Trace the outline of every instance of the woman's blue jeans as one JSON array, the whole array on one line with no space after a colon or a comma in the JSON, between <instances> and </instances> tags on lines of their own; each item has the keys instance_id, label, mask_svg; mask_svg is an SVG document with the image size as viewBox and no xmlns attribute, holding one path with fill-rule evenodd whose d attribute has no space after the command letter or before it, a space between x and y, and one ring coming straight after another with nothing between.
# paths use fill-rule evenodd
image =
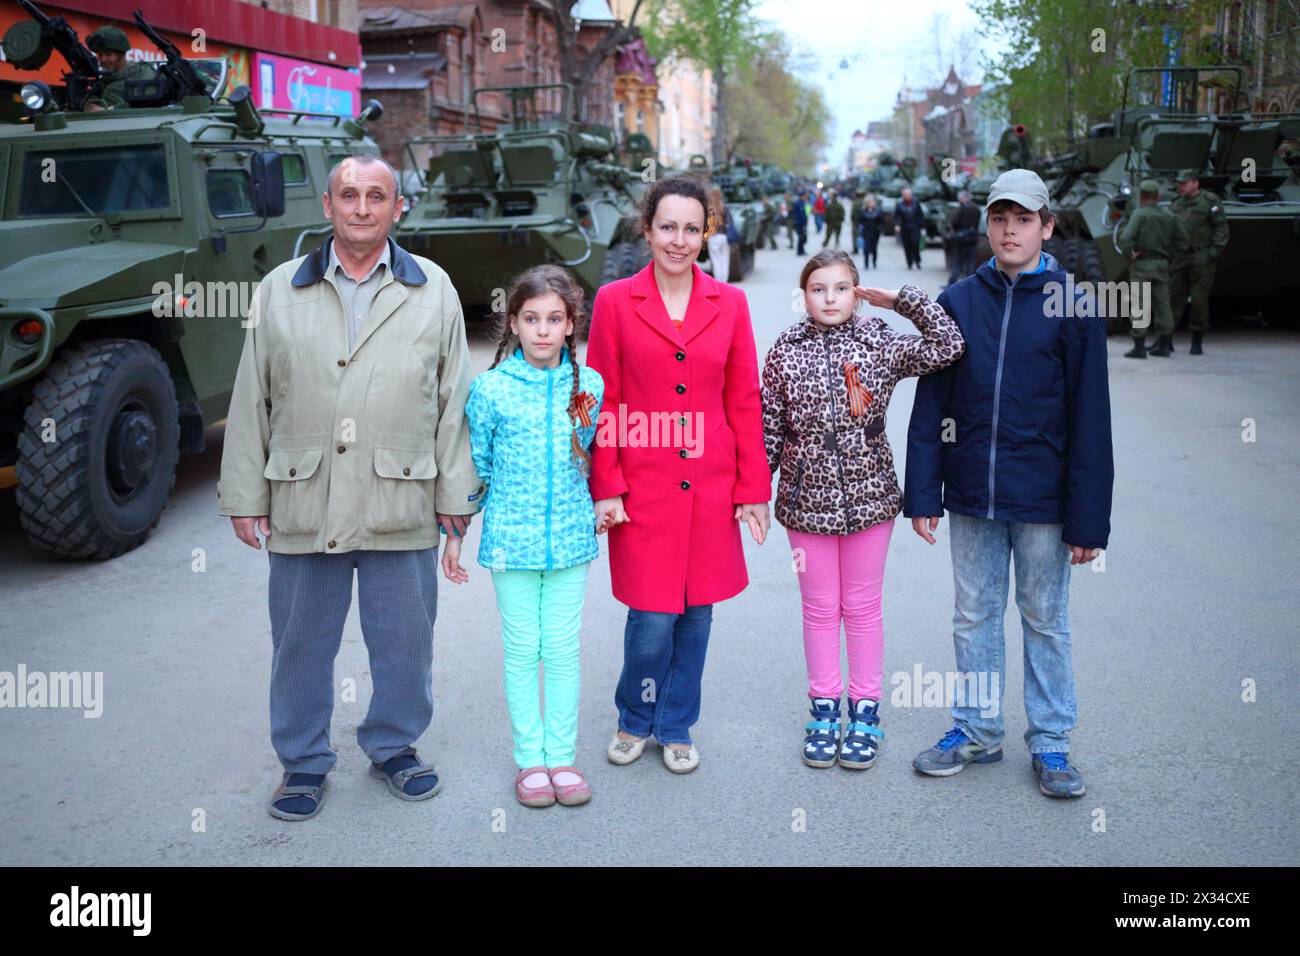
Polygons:
<instances>
[{"instance_id":1,"label":"woman's blue jeans","mask_svg":"<svg viewBox=\"0 0 1300 956\"><path fill-rule=\"evenodd\" d=\"M616 689L615 703L619 713L619 729L637 737L654 736L661 745L691 744L690 729L699 717L701 702L701 683L712 619L712 604L689 606L681 614L645 611L629 608L624 638L624 666Z\"/></svg>"}]
</instances>

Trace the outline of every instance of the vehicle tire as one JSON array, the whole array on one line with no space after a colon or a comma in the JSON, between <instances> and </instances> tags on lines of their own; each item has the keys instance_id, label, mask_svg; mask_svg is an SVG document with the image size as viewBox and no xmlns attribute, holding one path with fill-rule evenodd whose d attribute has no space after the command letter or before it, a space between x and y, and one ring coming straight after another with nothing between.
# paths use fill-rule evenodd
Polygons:
<instances>
[{"instance_id":1,"label":"vehicle tire","mask_svg":"<svg viewBox=\"0 0 1300 956\"><path fill-rule=\"evenodd\" d=\"M1101 255L1095 242L1086 238L1077 239L1078 253L1074 273L1076 281L1092 283L1094 289L1100 288L1100 284L1106 281L1105 269ZM1115 334L1128 331L1130 323L1125 316L1106 316L1107 334Z\"/></svg>"},{"instance_id":2,"label":"vehicle tire","mask_svg":"<svg viewBox=\"0 0 1300 956\"><path fill-rule=\"evenodd\" d=\"M21 525L34 547L63 558L100 559L115 557L142 544L157 524L174 482L179 453L179 409L170 371L158 352L146 343L126 338L87 342L67 348L52 363L34 390L19 439L16 495ZM53 441L42 441L46 424L52 426Z\"/></svg>"},{"instance_id":3,"label":"vehicle tire","mask_svg":"<svg viewBox=\"0 0 1300 956\"><path fill-rule=\"evenodd\" d=\"M605 253L598 288L612 282L635 274L641 267L641 257L644 251L647 261L649 257L648 245L642 239L635 242L621 242L609 247ZM577 325L576 332L579 341L586 341L589 335L591 317L590 313L594 300L594 295L592 301L586 302L581 318Z\"/></svg>"}]
</instances>

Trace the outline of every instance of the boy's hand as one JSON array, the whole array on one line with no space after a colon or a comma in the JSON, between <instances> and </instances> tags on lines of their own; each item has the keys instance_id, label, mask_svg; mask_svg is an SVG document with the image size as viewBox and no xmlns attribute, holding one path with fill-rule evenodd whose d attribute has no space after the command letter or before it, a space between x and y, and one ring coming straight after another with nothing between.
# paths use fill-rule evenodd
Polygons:
<instances>
[{"instance_id":1,"label":"boy's hand","mask_svg":"<svg viewBox=\"0 0 1300 956\"><path fill-rule=\"evenodd\" d=\"M913 517L911 520L914 532L932 545L936 543L936 540L932 533L937 529L940 521L940 517L934 516L932 517Z\"/></svg>"},{"instance_id":2,"label":"boy's hand","mask_svg":"<svg viewBox=\"0 0 1300 956\"><path fill-rule=\"evenodd\" d=\"M463 538L455 536L447 536L441 560L442 568L447 579L457 584L463 584L468 582L468 573L461 565L459 561L462 546Z\"/></svg>"},{"instance_id":3,"label":"boy's hand","mask_svg":"<svg viewBox=\"0 0 1300 956\"><path fill-rule=\"evenodd\" d=\"M767 502L751 504L740 504L735 507L734 519L738 521L744 521L748 526L755 541L759 544L763 544L767 532L770 526L769 508Z\"/></svg>"},{"instance_id":4,"label":"boy's hand","mask_svg":"<svg viewBox=\"0 0 1300 956\"><path fill-rule=\"evenodd\" d=\"M881 288L856 286L853 291L856 298L867 301L871 305L880 308L895 309L900 290L886 290Z\"/></svg>"},{"instance_id":5,"label":"boy's hand","mask_svg":"<svg viewBox=\"0 0 1300 956\"><path fill-rule=\"evenodd\" d=\"M626 522L630 522L630 518L624 509L621 496L612 498L602 499L594 503L596 526L595 530L597 534L602 534L617 525Z\"/></svg>"},{"instance_id":6,"label":"boy's hand","mask_svg":"<svg viewBox=\"0 0 1300 956\"><path fill-rule=\"evenodd\" d=\"M1070 545L1071 557L1071 564L1074 565L1089 563L1094 560L1101 549L1091 548L1085 548L1078 546Z\"/></svg>"}]
</instances>

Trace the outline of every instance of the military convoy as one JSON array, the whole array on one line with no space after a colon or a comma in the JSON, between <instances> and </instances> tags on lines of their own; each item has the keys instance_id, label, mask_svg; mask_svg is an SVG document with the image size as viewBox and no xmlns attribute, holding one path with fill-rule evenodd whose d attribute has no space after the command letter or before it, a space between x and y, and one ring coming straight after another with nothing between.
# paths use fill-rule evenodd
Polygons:
<instances>
[{"instance_id":1,"label":"military convoy","mask_svg":"<svg viewBox=\"0 0 1300 956\"><path fill-rule=\"evenodd\" d=\"M396 240L409 251L430 258L447 271L460 296L468 320L485 325L488 335L496 336L504 304L504 281L536 263L549 262L570 268L590 296L601 284L636 273L649 262L650 254L639 226L639 201L649 178L614 161L617 144L613 130L576 121L570 86L562 84L477 89L472 96L475 131L461 134L415 137L404 146L403 165L418 171L423 191L396 229ZM494 131L485 133L482 114L493 99L504 104L506 122Z\"/></svg>"},{"instance_id":2,"label":"military convoy","mask_svg":"<svg viewBox=\"0 0 1300 956\"><path fill-rule=\"evenodd\" d=\"M1150 178L1161 183L1164 198L1174 194L1174 178L1181 168L1201 169L1200 185L1223 199L1231 238L1218 266L1212 296L1281 323L1295 322L1293 304L1300 287L1294 264L1300 260L1300 150L1278 155L1282 142L1300 140L1300 113L1256 113L1240 108L1244 75L1239 66L1132 69L1114 120L1091 127L1088 137L1067 154L1052 158L1040 171L1049 187L1059 226L1053 249L1063 265L1082 280L1113 281L1126 277L1128 264L1118 248L1118 235L1139 181ZM1220 91L1228 109L1219 113L1197 109L1206 88Z\"/></svg>"},{"instance_id":3,"label":"military convoy","mask_svg":"<svg viewBox=\"0 0 1300 956\"><path fill-rule=\"evenodd\" d=\"M378 153L363 124L381 113L373 101L356 120L296 113L259 113L246 86L222 98L220 86L207 86L168 105L140 107L135 102L157 102L160 89L182 92L160 69L158 81L127 84L128 108L81 112L76 98L93 96L99 77L83 74L67 85L57 104L42 83L22 90L29 116L0 128L0 467L14 465L20 523L33 545L51 554L71 558L109 558L140 545L155 527L174 481L178 455L203 451L205 426L225 418L255 282L328 231L320 200L328 170L338 158L356 152ZM32 63L41 51L14 50L6 34L6 58ZM71 67L95 63L84 48L64 53ZM80 42L64 33L58 43Z\"/></svg>"}]
</instances>

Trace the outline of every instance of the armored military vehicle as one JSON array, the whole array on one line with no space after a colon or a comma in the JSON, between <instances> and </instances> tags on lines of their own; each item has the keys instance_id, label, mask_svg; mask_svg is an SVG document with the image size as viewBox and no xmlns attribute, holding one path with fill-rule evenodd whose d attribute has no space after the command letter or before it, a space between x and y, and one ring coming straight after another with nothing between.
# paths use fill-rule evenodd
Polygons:
<instances>
[{"instance_id":1,"label":"armored military vehicle","mask_svg":"<svg viewBox=\"0 0 1300 956\"><path fill-rule=\"evenodd\" d=\"M472 97L474 130L460 134L415 137L405 145L403 164L419 172L425 190L397 227L396 240L411 252L430 258L447 271L459 293L467 319L491 335L498 334L506 287L513 276L534 265L549 262L570 268L591 298L602 284L636 273L649 262L650 254L639 228L639 200L647 183L640 173L616 162L616 138L609 128L579 123L574 117L571 87L564 83L476 89ZM483 114L495 101L504 106L505 122L494 131L484 131Z\"/></svg>"},{"instance_id":2,"label":"armored military vehicle","mask_svg":"<svg viewBox=\"0 0 1300 956\"><path fill-rule=\"evenodd\" d=\"M300 114L259 114L246 86L213 103L208 90L171 105L84 112L51 108L77 91L75 82L58 93L37 84L22 94L31 114L21 122L0 124L0 466L14 466L20 523L34 546L66 558L110 558L140 545L158 522L174 479L179 454L203 451L205 426L225 418L255 285L270 269L304 250L304 243L328 230L320 199L331 163L353 152L378 152L364 134L363 121L380 115L374 102L355 120ZM158 85L144 81L127 92L128 102L157 100Z\"/></svg>"},{"instance_id":3,"label":"armored military vehicle","mask_svg":"<svg viewBox=\"0 0 1300 956\"><path fill-rule=\"evenodd\" d=\"M723 201L731 215L733 225L740 237L740 242L730 242L728 251L730 260L725 271L710 269L717 278L730 282L739 282L752 271L761 217L761 203L752 202L748 184L748 171L743 172L739 181L730 174L730 167L723 165L711 166L703 154L695 154L689 157L686 169L681 174L698 178L708 187L716 187L722 195ZM697 261L703 264L711 262L706 244L702 247Z\"/></svg>"},{"instance_id":4,"label":"armored military vehicle","mask_svg":"<svg viewBox=\"0 0 1300 956\"><path fill-rule=\"evenodd\" d=\"M1300 279L1294 265L1300 258L1300 152L1295 148L1300 135L1300 113L1256 113L1243 107L1244 70L1236 66L1134 69L1130 72L1113 122L1097 124L1069 153L1051 160L1044 171L1058 221L1057 256L1079 279L1113 281L1127 277L1128 265L1116 243L1138 183L1147 177L1161 182L1162 203L1175 194L1175 176L1182 167L1202 170L1200 185L1223 198L1231 239L1216 270L1212 296L1281 323L1294 322L1294 300L1300 293Z\"/></svg>"}]
</instances>

